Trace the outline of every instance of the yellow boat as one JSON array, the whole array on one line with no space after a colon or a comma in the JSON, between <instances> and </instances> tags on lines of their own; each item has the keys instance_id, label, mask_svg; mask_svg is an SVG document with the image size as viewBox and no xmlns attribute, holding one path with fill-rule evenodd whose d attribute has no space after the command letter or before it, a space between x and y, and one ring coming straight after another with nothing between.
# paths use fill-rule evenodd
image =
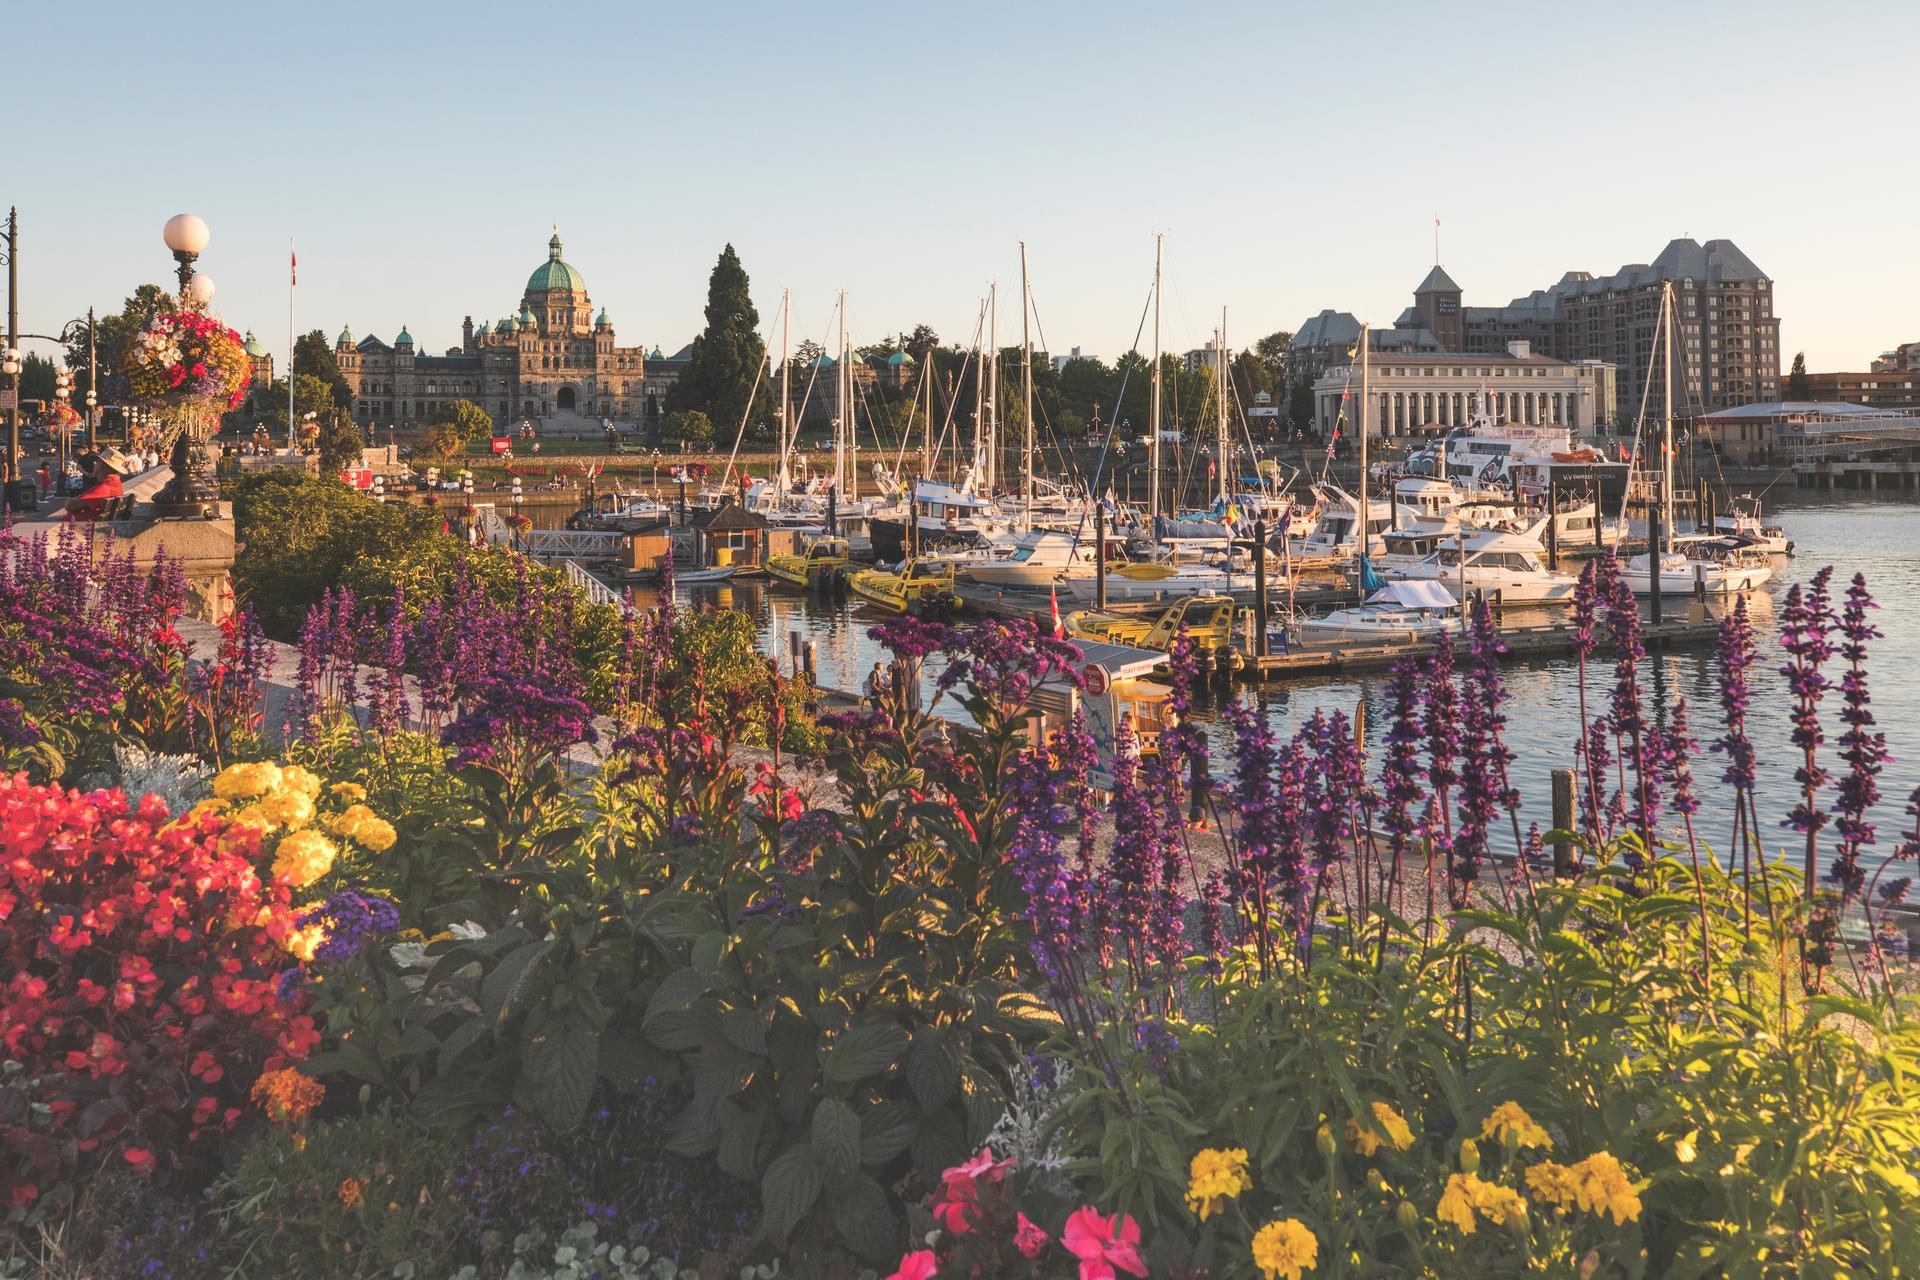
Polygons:
<instances>
[{"instance_id":1,"label":"yellow boat","mask_svg":"<svg viewBox=\"0 0 1920 1280\"><path fill-rule=\"evenodd\" d=\"M1196 595L1179 600L1157 615L1125 615L1084 610L1071 613L1063 621L1069 637L1166 652L1170 649L1184 621L1193 649L1207 652L1231 646L1237 605L1231 597L1222 595Z\"/></svg>"},{"instance_id":2,"label":"yellow boat","mask_svg":"<svg viewBox=\"0 0 1920 1280\"><path fill-rule=\"evenodd\" d=\"M773 578L804 588L812 586L816 574L845 569L849 561L849 546L846 538L822 536L811 540L802 552L771 555L765 565L766 572Z\"/></svg>"},{"instance_id":3,"label":"yellow boat","mask_svg":"<svg viewBox=\"0 0 1920 1280\"><path fill-rule=\"evenodd\" d=\"M851 577L850 586L854 593L875 606L893 613L905 613L917 603L923 605L935 603L951 595L954 583L954 563L910 557L897 572L877 569L858 572Z\"/></svg>"}]
</instances>

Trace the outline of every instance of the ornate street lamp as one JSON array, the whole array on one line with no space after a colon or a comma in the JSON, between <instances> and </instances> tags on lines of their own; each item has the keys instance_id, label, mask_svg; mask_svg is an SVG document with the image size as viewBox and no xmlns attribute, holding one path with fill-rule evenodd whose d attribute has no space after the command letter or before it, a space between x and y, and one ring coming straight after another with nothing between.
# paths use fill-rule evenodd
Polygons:
<instances>
[{"instance_id":1,"label":"ornate street lamp","mask_svg":"<svg viewBox=\"0 0 1920 1280\"><path fill-rule=\"evenodd\" d=\"M176 259L182 297L185 298L194 274L193 264L209 243L210 231L205 221L195 215L183 213L170 218L163 229L163 240Z\"/></svg>"}]
</instances>

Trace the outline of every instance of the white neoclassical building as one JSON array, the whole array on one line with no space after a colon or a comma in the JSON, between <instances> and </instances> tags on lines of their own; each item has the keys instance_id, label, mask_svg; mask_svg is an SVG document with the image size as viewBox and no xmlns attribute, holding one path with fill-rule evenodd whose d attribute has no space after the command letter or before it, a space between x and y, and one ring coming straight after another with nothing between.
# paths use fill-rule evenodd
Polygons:
<instances>
[{"instance_id":1,"label":"white neoclassical building","mask_svg":"<svg viewBox=\"0 0 1920 1280\"><path fill-rule=\"evenodd\" d=\"M1475 396L1484 397L1494 421L1563 426L1587 431L1615 420L1614 366L1597 360L1570 362L1533 354L1528 342L1515 340L1504 354L1372 352L1367 376L1374 409L1368 417L1370 435L1395 436L1435 432L1469 424ZM1325 436L1345 409L1348 433L1358 429L1360 385L1357 360L1328 367L1314 382L1316 428Z\"/></svg>"}]
</instances>

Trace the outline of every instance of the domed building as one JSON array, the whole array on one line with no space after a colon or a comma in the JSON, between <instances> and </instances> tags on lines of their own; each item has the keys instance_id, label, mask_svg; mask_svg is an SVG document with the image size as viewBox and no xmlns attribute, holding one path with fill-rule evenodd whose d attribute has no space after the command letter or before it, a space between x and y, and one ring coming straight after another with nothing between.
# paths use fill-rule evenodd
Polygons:
<instances>
[{"instance_id":1,"label":"domed building","mask_svg":"<svg viewBox=\"0 0 1920 1280\"><path fill-rule=\"evenodd\" d=\"M557 229L548 243L547 258L530 274L517 311L496 322L463 320L461 345L438 356L419 353L405 326L390 344L372 335L356 340L344 330L335 346L340 369L354 391L353 417L362 424L406 426L427 421L447 402L464 399L481 405L501 428L527 421L555 431L592 431L605 419L620 425L659 421L668 387L677 379L683 360L648 361L643 348L617 346L613 323L604 307L595 314L582 273L566 261Z\"/></svg>"}]
</instances>

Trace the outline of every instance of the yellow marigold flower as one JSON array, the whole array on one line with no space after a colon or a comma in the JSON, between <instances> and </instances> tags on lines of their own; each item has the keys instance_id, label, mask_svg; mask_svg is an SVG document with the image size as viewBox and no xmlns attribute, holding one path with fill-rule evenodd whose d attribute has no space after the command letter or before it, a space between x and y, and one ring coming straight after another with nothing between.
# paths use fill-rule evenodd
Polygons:
<instances>
[{"instance_id":1,"label":"yellow marigold flower","mask_svg":"<svg viewBox=\"0 0 1920 1280\"><path fill-rule=\"evenodd\" d=\"M1363 1127L1351 1117L1346 1123L1346 1135L1362 1157L1371 1157L1383 1143L1396 1151L1405 1151L1413 1144L1413 1134L1405 1119L1387 1103L1376 1101L1371 1104L1372 1128Z\"/></svg>"},{"instance_id":2,"label":"yellow marigold flower","mask_svg":"<svg viewBox=\"0 0 1920 1280\"><path fill-rule=\"evenodd\" d=\"M1481 1138L1494 1138L1505 1144L1510 1142L1516 1147L1552 1149L1551 1136L1516 1102L1508 1101L1500 1104L1482 1124Z\"/></svg>"},{"instance_id":3,"label":"yellow marigold flower","mask_svg":"<svg viewBox=\"0 0 1920 1280\"><path fill-rule=\"evenodd\" d=\"M354 839L371 852L383 852L392 847L397 841L397 833L391 823L379 818L373 818L364 824Z\"/></svg>"},{"instance_id":4,"label":"yellow marigold flower","mask_svg":"<svg viewBox=\"0 0 1920 1280\"><path fill-rule=\"evenodd\" d=\"M1642 1206L1639 1198L1618 1161L1607 1152L1598 1152L1571 1167L1576 1201L1582 1210L1612 1217L1617 1226L1639 1218Z\"/></svg>"},{"instance_id":5,"label":"yellow marigold flower","mask_svg":"<svg viewBox=\"0 0 1920 1280\"><path fill-rule=\"evenodd\" d=\"M335 846L318 832L309 829L292 832L278 843L272 867L274 876L297 888L304 887L318 880L330 870L336 856Z\"/></svg>"},{"instance_id":6,"label":"yellow marigold flower","mask_svg":"<svg viewBox=\"0 0 1920 1280\"><path fill-rule=\"evenodd\" d=\"M315 810L313 801L301 791L282 790L257 802L254 808L277 826L293 829L303 826L313 818Z\"/></svg>"},{"instance_id":7,"label":"yellow marigold flower","mask_svg":"<svg viewBox=\"0 0 1920 1280\"><path fill-rule=\"evenodd\" d=\"M226 800L247 799L268 794L281 786L281 772L279 767L271 762L253 762L229 766L214 779L213 789L216 796Z\"/></svg>"},{"instance_id":8,"label":"yellow marigold flower","mask_svg":"<svg viewBox=\"0 0 1920 1280\"><path fill-rule=\"evenodd\" d=\"M265 1073L256 1081L251 1092L252 1099L261 1106L270 1121L279 1124L299 1124L325 1097L325 1087L321 1082L294 1069L285 1068Z\"/></svg>"},{"instance_id":9,"label":"yellow marigold flower","mask_svg":"<svg viewBox=\"0 0 1920 1280\"><path fill-rule=\"evenodd\" d=\"M428 944L437 943L453 939L456 936L450 931L442 931L427 939Z\"/></svg>"},{"instance_id":10,"label":"yellow marigold flower","mask_svg":"<svg viewBox=\"0 0 1920 1280\"><path fill-rule=\"evenodd\" d=\"M237 827L244 826L253 828L262 834L269 834L278 829L280 824L263 809L262 805L257 803L231 812L231 823Z\"/></svg>"},{"instance_id":11,"label":"yellow marigold flower","mask_svg":"<svg viewBox=\"0 0 1920 1280\"><path fill-rule=\"evenodd\" d=\"M1543 1161L1524 1170L1524 1180L1529 1191L1536 1200L1544 1204L1551 1204L1563 1210L1570 1209L1575 1202L1576 1194L1574 1173L1569 1167L1550 1161Z\"/></svg>"},{"instance_id":12,"label":"yellow marigold flower","mask_svg":"<svg viewBox=\"0 0 1920 1280\"><path fill-rule=\"evenodd\" d=\"M340 1183L337 1194L343 1209L352 1210L362 1202L367 1182L363 1179L348 1177Z\"/></svg>"},{"instance_id":13,"label":"yellow marigold flower","mask_svg":"<svg viewBox=\"0 0 1920 1280\"><path fill-rule=\"evenodd\" d=\"M1186 1205L1202 1221L1224 1209L1226 1202L1251 1189L1253 1185L1248 1171L1248 1155L1245 1149L1205 1149L1194 1156L1190 1165L1190 1184L1186 1196Z\"/></svg>"},{"instance_id":14,"label":"yellow marigold flower","mask_svg":"<svg viewBox=\"0 0 1920 1280\"><path fill-rule=\"evenodd\" d=\"M1509 1226L1524 1222L1526 1217L1526 1202L1517 1192L1503 1185L1485 1181L1469 1175L1468 1193L1476 1210L1491 1221L1503 1226Z\"/></svg>"},{"instance_id":15,"label":"yellow marigold flower","mask_svg":"<svg viewBox=\"0 0 1920 1280\"><path fill-rule=\"evenodd\" d=\"M281 774L281 788L304 796L310 800L317 798L322 788L322 780L309 770L301 766L293 765L283 767Z\"/></svg>"},{"instance_id":16,"label":"yellow marigold flower","mask_svg":"<svg viewBox=\"0 0 1920 1280\"><path fill-rule=\"evenodd\" d=\"M1475 1175L1455 1173L1450 1175L1436 1209L1436 1217L1441 1221L1453 1224L1464 1234L1472 1234L1477 1230L1468 1180Z\"/></svg>"},{"instance_id":17,"label":"yellow marigold flower","mask_svg":"<svg viewBox=\"0 0 1920 1280\"><path fill-rule=\"evenodd\" d=\"M1303 1272L1314 1269L1317 1261L1317 1239L1310 1229L1294 1218L1269 1222L1258 1231L1251 1242L1252 1257L1264 1280L1299 1280Z\"/></svg>"},{"instance_id":18,"label":"yellow marigold flower","mask_svg":"<svg viewBox=\"0 0 1920 1280\"><path fill-rule=\"evenodd\" d=\"M366 789L359 784L351 782L340 782L335 784L329 789L332 794L349 802L363 801L367 795Z\"/></svg>"},{"instance_id":19,"label":"yellow marigold flower","mask_svg":"<svg viewBox=\"0 0 1920 1280\"><path fill-rule=\"evenodd\" d=\"M288 935L284 944L289 953L304 963L311 961L318 947L325 939L325 931L323 926L317 923L296 929Z\"/></svg>"}]
</instances>

